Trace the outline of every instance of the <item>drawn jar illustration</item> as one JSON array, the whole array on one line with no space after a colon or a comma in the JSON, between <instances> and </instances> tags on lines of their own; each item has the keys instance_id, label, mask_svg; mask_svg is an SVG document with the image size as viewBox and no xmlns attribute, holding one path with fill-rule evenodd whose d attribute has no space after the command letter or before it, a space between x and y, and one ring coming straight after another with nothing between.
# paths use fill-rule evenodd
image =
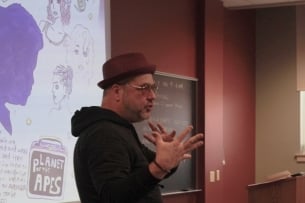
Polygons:
<instances>
[{"instance_id":1,"label":"drawn jar illustration","mask_svg":"<svg viewBox=\"0 0 305 203\"><path fill-rule=\"evenodd\" d=\"M28 196L31 198L54 199L62 199L63 197L64 179L65 165L67 158L67 153L65 148L60 140L55 138L42 138L37 141L32 142L30 153L29 162L30 160L29 167L28 190Z\"/></svg>"}]
</instances>

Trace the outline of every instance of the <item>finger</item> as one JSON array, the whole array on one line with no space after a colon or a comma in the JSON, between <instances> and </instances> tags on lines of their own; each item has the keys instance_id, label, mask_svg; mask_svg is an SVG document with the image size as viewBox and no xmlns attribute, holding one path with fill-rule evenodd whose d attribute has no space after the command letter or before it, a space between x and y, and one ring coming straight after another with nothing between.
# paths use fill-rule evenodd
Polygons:
<instances>
[{"instance_id":1,"label":"finger","mask_svg":"<svg viewBox=\"0 0 305 203\"><path fill-rule=\"evenodd\" d=\"M185 148L185 152L190 152L199 147L203 145L205 143L203 141L199 141L194 144L190 145L189 146Z\"/></svg>"},{"instance_id":2,"label":"finger","mask_svg":"<svg viewBox=\"0 0 305 203\"><path fill-rule=\"evenodd\" d=\"M165 130L163 126L159 123L157 123L157 126L161 133L165 133Z\"/></svg>"},{"instance_id":3,"label":"finger","mask_svg":"<svg viewBox=\"0 0 305 203\"><path fill-rule=\"evenodd\" d=\"M196 148L197 148L204 144L203 139L203 134L199 133L201 134L197 134L191 137L186 141L185 140L184 146L184 150L187 152L191 151Z\"/></svg>"},{"instance_id":4,"label":"finger","mask_svg":"<svg viewBox=\"0 0 305 203\"><path fill-rule=\"evenodd\" d=\"M152 137L153 136L155 140L155 144L160 143L158 142L162 142L162 137L159 132L155 131L153 131L152 133Z\"/></svg>"},{"instance_id":5,"label":"finger","mask_svg":"<svg viewBox=\"0 0 305 203\"><path fill-rule=\"evenodd\" d=\"M175 138L176 132L174 129L170 134L169 136L173 138L174 136Z\"/></svg>"},{"instance_id":6,"label":"finger","mask_svg":"<svg viewBox=\"0 0 305 203\"><path fill-rule=\"evenodd\" d=\"M191 143L196 143L198 141L203 140L204 136L202 133L197 133L199 134L196 134L190 137L185 141Z\"/></svg>"},{"instance_id":7,"label":"finger","mask_svg":"<svg viewBox=\"0 0 305 203\"><path fill-rule=\"evenodd\" d=\"M156 140L153 136L146 134L142 135L144 136L144 138L153 144L155 144Z\"/></svg>"},{"instance_id":8,"label":"finger","mask_svg":"<svg viewBox=\"0 0 305 203\"><path fill-rule=\"evenodd\" d=\"M176 133L175 131L172 131L171 134L163 136L163 140L169 142L173 141Z\"/></svg>"},{"instance_id":9,"label":"finger","mask_svg":"<svg viewBox=\"0 0 305 203\"><path fill-rule=\"evenodd\" d=\"M154 131L158 131L158 128L155 126L157 125L155 125L150 121L148 121L148 124L151 130Z\"/></svg>"},{"instance_id":10,"label":"finger","mask_svg":"<svg viewBox=\"0 0 305 203\"><path fill-rule=\"evenodd\" d=\"M186 136L190 133L193 128L191 125L189 126L187 126L180 134L177 138L178 141L181 142L183 141Z\"/></svg>"},{"instance_id":11,"label":"finger","mask_svg":"<svg viewBox=\"0 0 305 203\"><path fill-rule=\"evenodd\" d=\"M186 154L183 154L182 159L181 157L180 162L187 159L191 159L192 155L188 153L184 153Z\"/></svg>"}]
</instances>

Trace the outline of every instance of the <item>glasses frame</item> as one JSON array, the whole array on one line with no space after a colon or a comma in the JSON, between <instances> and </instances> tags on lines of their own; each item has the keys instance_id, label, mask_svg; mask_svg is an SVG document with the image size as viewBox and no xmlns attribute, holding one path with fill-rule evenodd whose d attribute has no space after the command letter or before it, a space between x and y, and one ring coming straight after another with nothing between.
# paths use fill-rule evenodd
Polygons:
<instances>
[{"instance_id":1,"label":"glasses frame","mask_svg":"<svg viewBox=\"0 0 305 203\"><path fill-rule=\"evenodd\" d=\"M151 92L154 92L152 93L156 94L158 90L158 86L155 84L148 84L146 83L141 85L137 85L128 83L125 84L137 90L142 92L143 93L147 94Z\"/></svg>"}]
</instances>

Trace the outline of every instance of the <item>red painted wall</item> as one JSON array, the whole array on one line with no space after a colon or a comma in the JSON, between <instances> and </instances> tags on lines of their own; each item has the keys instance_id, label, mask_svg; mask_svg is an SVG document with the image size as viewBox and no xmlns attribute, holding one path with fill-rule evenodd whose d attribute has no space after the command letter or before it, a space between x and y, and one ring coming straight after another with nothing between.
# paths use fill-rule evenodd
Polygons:
<instances>
[{"instance_id":1,"label":"red painted wall","mask_svg":"<svg viewBox=\"0 0 305 203\"><path fill-rule=\"evenodd\" d=\"M224 28L225 32L224 43L224 93L224 110L223 117L224 123L223 127L224 145L224 151L226 163L223 169L225 198L226 197L228 203L244 202L248 201L245 186L254 182L255 178L255 88L255 11L226 11L224 17ZM234 182L234 187L231 186Z\"/></svg>"},{"instance_id":2,"label":"red painted wall","mask_svg":"<svg viewBox=\"0 0 305 203\"><path fill-rule=\"evenodd\" d=\"M149 1L135 0L121 1L113 0L111 4L111 54L116 55L130 51L140 51L146 54L149 61L156 64L159 71L198 78L200 86L199 99L199 129L205 130L205 147L200 150L200 166L202 175L197 176L203 189L203 193L182 194L163 197L165 203L245 203L247 198L246 185L254 181L254 100L255 37L254 23L255 13L251 11L227 11L222 6L221 1L211 0L204 1L200 0L157 0ZM220 170L221 180L213 183L209 182L209 171ZM227 161L224 166L222 160Z\"/></svg>"},{"instance_id":3,"label":"red painted wall","mask_svg":"<svg viewBox=\"0 0 305 203\"><path fill-rule=\"evenodd\" d=\"M247 202L247 193L246 186L254 181L255 165L255 74L255 11L248 10L238 11L224 9L220 1L210 0L206 0L205 9L205 120L206 145L205 156L205 163L206 187L205 200L209 203L242 203ZM209 179L210 171L220 170L220 181L210 182Z\"/></svg>"},{"instance_id":4,"label":"red painted wall","mask_svg":"<svg viewBox=\"0 0 305 203\"><path fill-rule=\"evenodd\" d=\"M221 203L226 202L224 198L224 191L223 189L224 181L222 166L222 161L224 157L223 128L223 85L223 68L224 64L223 59L224 52L223 48L224 38L224 25L223 18L224 12L221 6L221 1L206 1L205 8L205 51L204 55L205 59L205 104L205 178L205 184L206 188L205 193L205 202L212 203ZM220 170L220 181L210 182L210 171L214 171L216 170Z\"/></svg>"},{"instance_id":5,"label":"red painted wall","mask_svg":"<svg viewBox=\"0 0 305 203\"><path fill-rule=\"evenodd\" d=\"M130 51L140 51L144 53L150 61L157 64L157 69L160 71L194 77L196 76L195 55L196 49L195 34L195 1L185 0L179 0L179 4L176 0L151 0L147 1L139 0L131 0L125 1L113 0L111 4L111 53L114 55Z\"/></svg>"}]
</instances>

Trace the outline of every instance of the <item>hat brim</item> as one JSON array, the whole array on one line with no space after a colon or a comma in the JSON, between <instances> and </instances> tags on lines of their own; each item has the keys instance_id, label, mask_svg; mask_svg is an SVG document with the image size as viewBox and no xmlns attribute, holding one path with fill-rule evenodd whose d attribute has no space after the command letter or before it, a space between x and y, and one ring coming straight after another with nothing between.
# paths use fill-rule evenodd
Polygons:
<instances>
[{"instance_id":1,"label":"hat brim","mask_svg":"<svg viewBox=\"0 0 305 203\"><path fill-rule=\"evenodd\" d=\"M132 71L126 72L111 78L106 79L99 82L98 85L100 88L105 89L110 86L122 80L126 79L130 77L134 77L139 75L146 74L151 73L149 74L154 74L156 70L156 66L154 65L149 65L151 66L142 67L135 69Z\"/></svg>"}]
</instances>

